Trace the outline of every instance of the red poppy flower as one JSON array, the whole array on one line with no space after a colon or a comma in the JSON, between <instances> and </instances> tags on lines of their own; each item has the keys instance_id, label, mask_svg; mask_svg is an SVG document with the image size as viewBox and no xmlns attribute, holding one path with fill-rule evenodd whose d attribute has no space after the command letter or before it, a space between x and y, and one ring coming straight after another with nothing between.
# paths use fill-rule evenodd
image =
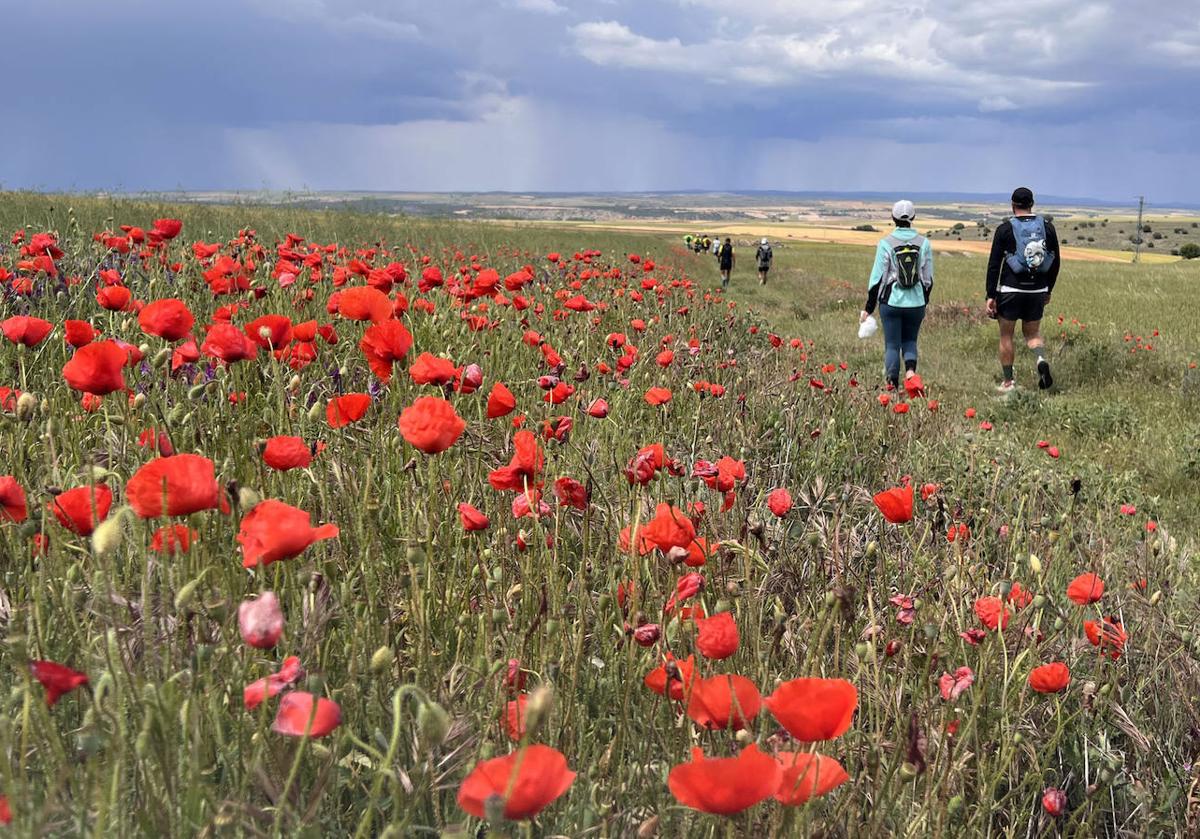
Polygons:
<instances>
[{"instance_id":1,"label":"red poppy flower","mask_svg":"<svg viewBox=\"0 0 1200 839\"><path fill-rule=\"evenodd\" d=\"M365 330L359 345L372 371L381 382L389 383L393 374L393 364L397 361L402 360L412 346L413 340L409 331L400 321L389 319L372 325Z\"/></svg>"},{"instance_id":2,"label":"red poppy flower","mask_svg":"<svg viewBox=\"0 0 1200 839\"><path fill-rule=\"evenodd\" d=\"M457 508L464 531L471 532L486 530L490 524L489 518L479 510L470 504L464 502L458 504Z\"/></svg>"},{"instance_id":3,"label":"red poppy flower","mask_svg":"<svg viewBox=\"0 0 1200 839\"><path fill-rule=\"evenodd\" d=\"M0 476L0 521L21 522L25 521L28 517L26 492L12 475Z\"/></svg>"},{"instance_id":4,"label":"red poppy flower","mask_svg":"<svg viewBox=\"0 0 1200 839\"><path fill-rule=\"evenodd\" d=\"M21 315L8 318L0 323L0 330L10 342L32 348L41 343L53 329L53 324L42 319L29 316Z\"/></svg>"},{"instance_id":5,"label":"red poppy flower","mask_svg":"<svg viewBox=\"0 0 1200 839\"><path fill-rule=\"evenodd\" d=\"M153 221L153 233L162 239L167 240L173 239L179 235L183 226L180 220L168 218L161 218Z\"/></svg>"},{"instance_id":6,"label":"red poppy flower","mask_svg":"<svg viewBox=\"0 0 1200 839\"><path fill-rule=\"evenodd\" d=\"M688 699L687 715L697 724L710 730L723 730L728 728L741 729L757 716L762 703L761 695L751 679L735 674L693 679Z\"/></svg>"},{"instance_id":7,"label":"red poppy flower","mask_svg":"<svg viewBox=\"0 0 1200 839\"><path fill-rule=\"evenodd\" d=\"M263 460L270 468L280 471L286 471L298 468L305 468L311 464L312 456L310 447L302 438L294 436L275 436L267 440L262 455Z\"/></svg>"},{"instance_id":8,"label":"red poppy flower","mask_svg":"<svg viewBox=\"0 0 1200 839\"><path fill-rule=\"evenodd\" d=\"M283 735L300 737L307 736L317 738L328 735L341 724L341 709L337 703L324 697L317 697L310 693L302 691L291 691L282 697L271 730Z\"/></svg>"},{"instance_id":9,"label":"red poppy flower","mask_svg":"<svg viewBox=\"0 0 1200 839\"><path fill-rule=\"evenodd\" d=\"M508 465L489 473L488 481L493 488L500 491L524 491L527 485L531 486L537 483L538 476L544 464L544 454L532 432L523 429L515 433L513 439L514 453Z\"/></svg>"},{"instance_id":10,"label":"red poppy flower","mask_svg":"<svg viewBox=\"0 0 1200 839\"><path fill-rule=\"evenodd\" d=\"M695 528L691 520L684 511L666 503L661 503L656 506L655 517L641 526L638 532L638 538L666 553L675 547L687 549L695 538Z\"/></svg>"},{"instance_id":11,"label":"red poppy flower","mask_svg":"<svg viewBox=\"0 0 1200 839\"><path fill-rule=\"evenodd\" d=\"M589 495L587 487L579 481L569 477L563 477L554 482L554 492L561 506L570 507L581 510L586 510L589 503Z\"/></svg>"},{"instance_id":12,"label":"red poppy flower","mask_svg":"<svg viewBox=\"0 0 1200 839\"><path fill-rule=\"evenodd\" d=\"M511 740L518 741L525 735L525 711L528 699L527 695L521 694L513 700L507 701L503 720L505 731Z\"/></svg>"},{"instance_id":13,"label":"red poppy flower","mask_svg":"<svg viewBox=\"0 0 1200 839\"><path fill-rule=\"evenodd\" d=\"M286 347L292 340L292 323L289 317L277 314L266 314L245 325L244 331L247 337L258 346L265 349L277 350Z\"/></svg>"},{"instance_id":14,"label":"red poppy flower","mask_svg":"<svg viewBox=\"0 0 1200 839\"><path fill-rule=\"evenodd\" d=\"M177 553L187 553L198 536L197 532L182 524L163 525L153 533L150 547L152 551L171 557Z\"/></svg>"},{"instance_id":15,"label":"red poppy flower","mask_svg":"<svg viewBox=\"0 0 1200 839\"><path fill-rule=\"evenodd\" d=\"M487 402L487 418L493 419L505 416L512 412L516 406L516 400L509 388L500 382L496 382L490 391Z\"/></svg>"},{"instance_id":16,"label":"red poppy flower","mask_svg":"<svg viewBox=\"0 0 1200 839\"><path fill-rule=\"evenodd\" d=\"M426 454L438 454L448 449L458 440L466 426L465 421L461 419L450 402L439 397L423 396L415 400L413 404L405 408L399 416L398 423L402 435L408 443Z\"/></svg>"},{"instance_id":17,"label":"red poppy flower","mask_svg":"<svg viewBox=\"0 0 1200 839\"><path fill-rule=\"evenodd\" d=\"M692 749L692 761L675 765L668 774L668 786L673 796L683 805L702 812L719 815L737 814L774 795L779 791L783 773L779 763L773 758L761 752L756 744L751 744L735 758L705 758L701 749Z\"/></svg>"},{"instance_id":18,"label":"red poppy flower","mask_svg":"<svg viewBox=\"0 0 1200 839\"><path fill-rule=\"evenodd\" d=\"M944 701L955 701L972 686L974 679L974 674L970 667L963 666L956 669L953 675L944 672L939 679L939 690Z\"/></svg>"},{"instance_id":19,"label":"red poppy flower","mask_svg":"<svg viewBox=\"0 0 1200 839\"><path fill-rule=\"evenodd\" d=\"M1101 655L1107 655L1114 661L1119 659L1127 642L1128 636L1120 620L1111 616L1098 621L1086 620L1083 624L1085 634L1091 644L1097 647Z\"/></svg>"},{"instance_id":20,"label":"red poppy flower","mask_svg":"<svg viewBox=\"0 0 1200 839\"><path fill-rule=\"evenodd\" d=\"M668 651L663 664L648 673L643 680L646 687L660 695L668 695L671 700L682 701L693 679L695 668L695 656L690 656L685 660L678 660ZM625 589L618 590L618 596Z\"/></svg>"},{"instance_id":21,"label":"red poppy flower","mask_svg":"<svg viewBox=\"0 0 1200 839\"><path fill-rule=\"evenodd\" d=\"M837 760L818 753L796 752L780 752L776 757L781 769L781 776L779 788L775 795L776 800L787 806L798 806L812 799L823 796L848 780L849 776Z\"/></svg>"},{"instance_id":22,"label":"red poppy flower","mask_svg":"<svg viewBox=\"0 0 1200 839\"><path fill-rule=\"evenodd\" d=\"M697 620L698 632L696 643L696 649L707 658L718 660L727 658L735 653L739 644L739 632L733 616L730 612L720 612L710 618Z\"/></svg>"},{"instance_id":23,"label":"red poppy flower","mask_svg":"<svg viewBox=\"0 0 1200 839\"><path fill-rule=\"evenodd\" d=\"M56 496L47 506L62 526L72 532L82 536L89 536L98 524L106 518L111 507L113 496L112 491L104 484L97 484L93 486L82 486L65 491Z\"/></svg>"},{"instance_id":24,"label":"red poppy flower","mask_svg":"<svg viewBox=\"0 0 1200 839\"><path fill-rule=\"evenodd\" d=\"M911 484L901 487L892 488L876 494L873 499L875 504L887 521L897 525L913 520L913 490Z\"/></svg>"},{"instance_id":25,"label":"red poppy flower","mask_svg":"<svg viewBox=\"0 0 1200 839\"><path fill-rule=\"evenodd\" d=\"M113 341L108 340L88 344L78 349L62 369L63 376L68 385L75 390L100 396L125 389L123 369L128 361L128 353Z\"/></svg>"},{"instance_id":26,"label":"red poppy flower","mask_svg":"<svg viewBox=\"0 0 1200 839\"><path fill-rule=\"evenodd\" d=\"M243 693L244 710L251 711L268 698L272 698L304 676L304 670L298 657L290 656L283 661L278 672L259 679L245 686Z\"/></svg>"},{"instance_id":27,"label":"red poppy flower","mask_svg":"<svg viewBox=\"0 0 1200 839\"><path fill-rule=\"evenodd\" d=\"M175 298L165 298L150 303L143 307L138 316L139 325L146 334L160 337L170 342L175 342L189 335L195 322L195 317L183 301Z\"/></svg>"},{"instance_id":28,"label":"red poppy flower","mask_svg":"<svg viewBox=\"0 0 1200 839\"><path fill-rule=\"evenodd\" d=\"M30 661L30 669L34 678L43 685L46 691L45 699L48 706L52 706L56 704L60 697L88 683L89 679L86 674L74 670L61 664L46 660Z\"/></svg>"},{"instance_id":29,"label":"red poppy flower","mask_svg":"<svg viewBox=\"0 0 1200 839\"><path fill-rule=\"evenodd\" d=\"M974 605L974 611L981 622L990 630L994 631L998 628L1002 630L1007 627L1011 613L999 597L991 596L985 596L977 599Z\"/></svg>"},{"instance_id":30,"label":"red poppy flower","mask_svg":"<svg viewBox=\"0 0 1200 839\"><path fill-rule=\"evenodd\" d=\"M769 493L767 501L768 507L774 515L781 518L787 514L793 506L793 499L789 491L785 488L778 488Z\"/></svg>"},{"instance_id":31,"label":"red poppy flower","mask_svg":"<svg viewBox=\"0 0 1200 839\"><path fill-rule=\"evenodd\" d=\"M11 824L13 817L7 796L0 794L0 825L6 825Z\"/></svg>"},{"instance_id":32,"label":"red poppy flower","mask_svg":"<svg viewBox=\"0 0 1200 839\"><path fill-rule=\"evenodd\" d=\"M509 820L518 821L532 818L569 789L576 776L568 767L565 756L557 750L547 746L534 744L525 747L505 756L479 762L464 780L458 792L457 803L461 809L473 816L483 819L490 808L489 801L498 798L503 804L503 817Z\"/></svg>"},{"instance_id":33,"label":"red poppy flower","mask_svg":"<svg viewBox=\"0 0 1200 839\"><path fill-rule=\"evenodd\" d=\"M600 419L607 417L609 412L609 405L604 399L598 398L590 403L586 410L589 416Z\"/></svg>"},{"instance_id":34,"label":"red poppy flower","mask_svg":"<svg viewBox=\"0 0 1200 839\"><path fill-rule=\"evenodd\" d=\"M409 370L412 380L417 384L432 384L441 386L453 381L457 373L457 369L451 360L435 356L427 352L423 352L417 358Z\"/></svg>"},{"instance_id":35,"label":"red poppy flower","mask_svg":"<svg viewBox=\"0 0 1200 839\"><path fill-rule=\"evenodd\" d=\"M1070 671L1066 664L1059 662L1054 662L1033 669L1029 675L1028 682L1032 689L1041 693L1056 693L1065 689L1070 681Z\"/></svg>"},{"instance_id":36,"label":"red poppy flower","mask_svg":"<svg viewBox=\"0 0 1200 839\"><path fill-rule=\"evenodd\" d=\"M66 343L75 348L85 346L95 339L98 333L88 321L78 320L65 320L64 325L64 339Z\"/></svg>"},{"instance_id":37,"label":"red poppy flower","mask_svg":"<svg viewBox=\"0 0 1200 839\"><path fill-rule=\"evenodd\" d=\"M132 294L128 288L121 285L108 285L99 289L96 295L97 303L103 308L109 311L129 311Z\"/></svg>"},{"instance_id":38,"label":"red poppy flower","mask_svg":"<svg viewBox=\"0 0 1200 839\"><path fill-rule=\"evenodd\" d=\"M217 322L210 327L199 349L203 354L227 363L234 363L238 361L255 358L258 350L258 345L254 342L241 330L229 323Z\"/></svg>"},{"instance_id":39,"label":"red poppy flower","mask_svg":"<svg viewBox=\"0 0 1200 839\"><path fill-rule=\"evenodd\" d=\"M1078 576L1067 586L1067 596L1073 602L1079 605L1085 605L1099 601L1104 593L1105 587L1103 581L1096 575L1089 572Z\"/></svg>"},{"instance_id":40,"label":"red poppy flower","mask_svg":"<svg viewBox=\"0 0 1200 839\"><path fill-rule=\"evenodd\" d=\"M910 398L917 398L925 395L925 386L919 375L914 375L905 379L904 384L905 391Z\"/></svg>"},{"instance_id":41,"label":"red poppy flower","mask_svg":"<svg viewBox=\"0 0 1200 839\"><path fill-rule=\"evenodd\" d=\"M196 454L182 454L157 458L144 465L130 478L125 489L126 500L140 518L157 518L161 516L184 516L195 512L223 507L224 499L215 477L215 468L212 460ZM163 505L164 496L166 500L165 511Z\"/></svg>"},{"instance_id":42,"label":"red poppy flower","mask_svg":"<svg viewBox=\"0 0 1200 839\"><path fill-rule=\"evenodd\" d=\"M362 418L371 404L371 397L364 393L351 393L336 397L328 403L326 411L328 425L335 429L346 426Z\"/></svg>"},{"instance_id":43,"label":"red poppy flower","mask_svg":"<svg viewBox=\"0 0 1200 839\"><path fill-rule=\"evenodd\" d=\"M653 406L660 406L670 401L672 397L672 391L663 387L652 387L645 392L644 398L647 403Z\"/></svg>"},{"instance_id":44,"label":"red poppy flower","mask_svg":"<svg viewBox=\"0 0 1200 839\"><path fill-rule=\"evenodd\" d=\"M244 567L249 568L295 557L316 541L335 538L340 534L336 524L327 524L314 528L311 524L311 514L277 500L269 499L259 503L243 519L236 539L242 547Z\"/></svg>"},{"instance_id":45,"label":"red poppy flower","mask_svg":"<svg viewBox=\"0 0 1200 839\"><path fill-rule=\"evenodd\" d=\"M767 708L792 737L803 742L815 742L834 739L845 733L850 727L858 700L857 690L854 685L844 679L799 678L781 684L763 701Z\"/></svg>"}]
</instances>

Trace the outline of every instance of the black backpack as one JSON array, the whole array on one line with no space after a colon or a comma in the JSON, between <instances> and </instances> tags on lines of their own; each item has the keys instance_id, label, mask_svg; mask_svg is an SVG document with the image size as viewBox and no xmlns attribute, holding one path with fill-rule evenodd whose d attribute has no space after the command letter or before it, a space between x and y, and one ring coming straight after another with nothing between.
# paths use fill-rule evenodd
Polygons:
<instances>
[{"instance_id":1,"label":"black backpack","mask_svg":"<svg viewBox=\"0 0 1200 839\"><path fill-rule=\"evenodd\" d=\"M921 253L924 241L923 237L917 236L910 240L903 240L890 236L886 238L892 250L892 259L895 271L893 284L903 289L910 289L922 284L921 275Z\"/></svg>"}]
</instances>

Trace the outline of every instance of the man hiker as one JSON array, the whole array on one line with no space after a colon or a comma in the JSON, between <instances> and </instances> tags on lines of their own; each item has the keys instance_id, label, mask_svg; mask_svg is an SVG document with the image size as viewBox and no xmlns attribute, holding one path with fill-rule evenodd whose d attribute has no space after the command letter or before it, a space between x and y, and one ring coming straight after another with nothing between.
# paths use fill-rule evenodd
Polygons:
<instances>
[{"instance_id":1,"label":"man hiker","mask_svg":"<svg viewBox=\"0 0 1200 839\"><path fill-rule=\"evenodd\" d=\"M765 285L767 281L768 273L771 267L773 256L773 252L770 244L767 238L763 237L756 253L756 260L760 284Z\"/></svg>"},{"instance_id":2,"label":"man hiker","mask_svg":"<svg viewBox=\"0 0 1200 839\"><path fill-rule=\"evenodd\" d=\"M933 285L933 257L931 242L911 227L916 215L914 204L908 200L900 200L894 204L892 211L895 230L878 243L875 259L868 283L868 297L860 316L860 323L866 321L878 304L884 333L885 353L885 373L889 390L899 387L900 366L902 358L905 369L905 389L912 396L923 394L924 387L917 373L918 352L917 340Z\"/></svg>"},{"instance_id":3,"label":"man hiker","mask_svg":"<svg viewBox=\"0 0 1200 839\"><path fill-rule=\"evenodd\" d=\"M727 288L730 281L730 276L735 264L734 250L730 238L726 237L718 252L719 267L722 281L722 287Z\"/></svg>"},{"instance_id":4,"label":"man hiker","mask_svg":"<svg viewBox=\"0 0 1200 839\"><path fill-rule=\"evenodd\" d=\"M1030 189L1020 186L1011 195L1013 216L995 230L986 277L986 307L989 317L997 319L1000 333L999 352L1003 379L997 391L1009 394L1015 387L1013 368L1015 326L1019 320L1026 345L1035 355L1039 389L1045 390L1053 385L1050 367L1045 357L1045 344L1039 330L1044 308L1049 302L1060 268L1058 237L1052 222L1033 212L1034 196Z\"/></svg>"}]
</instances>

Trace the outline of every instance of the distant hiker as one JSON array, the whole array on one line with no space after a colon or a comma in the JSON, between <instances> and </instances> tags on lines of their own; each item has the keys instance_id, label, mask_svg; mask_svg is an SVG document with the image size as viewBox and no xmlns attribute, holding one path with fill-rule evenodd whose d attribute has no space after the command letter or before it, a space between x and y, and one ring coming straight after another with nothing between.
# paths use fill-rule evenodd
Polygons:
<instances>
[{"instance_id":1,"label":"distant hiker","mask_svg":"<svg viewBox=\"0 0 1200 839\"><path fill-rule=\"evenodd\" d=\"M717 237L712 240L711 245L711 253L715 256L719 256L720 247L721 247L720 239L721 238Z\"/></svg>"},{"instance_id":2,"label":"distant hiker","mask_svg":"<svg viewBox=\"0 0 1200 839\"><path fill-rule=\"evenodd\" d=\"M885 372L889 388L898 388L900 363L903 356L906 384L914 385L907 389L912 393L921 392L922 386L916 375L918 358L917 340L933 285L933 265L932 246L928 240L910 227L916 215L912 201L902 200L893 205L892 214L896 229L878 243L875 259L869 281L866 305L860 315L860 323L866 321L879 304L885 343Z\"/></svg>"},{"instance_id":3,"label":"distant hiker","mask_svg":"<svg viewBox=\"0 0 1200 839\"><path fill-rule=\"evenodd\" d=\"M735 257L731 239L727 237L721 246L718 255L719 265L723 288L728 287L730 280L730 275L735 265Z\"/></svg>"},{"instance_id":4,"label":"distant hiker","mask_svg":"<svg viewBox=\"0 0 1200 839\"><path fill-rule=\"evenodd\" d=\"M1013 192L1011 198L1013 217L999 225L995 232L986 277L986 308L989 316L998 320L1000 334L999 353L1003 379L997 389L1004 394L1015 389L1013 369L1015 325L1020 320L1025 343L1035 356L1039 389L1049 389L1053 382L1040 329L1044 308L1049 302L1060 268L1058 237L1052 222L1033 212L1034 196L1030 189L1021 186Z\"/></svg>"},{"instance_id":5,"label":"distant hiker","mask_svg":"<svg viewBox=\"0 0 1200 839\"><path fill-rule=\"evenodd\" d=\"M773 252L770 244L767 238L763 237L759 246L756 252L756 260L760 283L761 285L765 285L767 281L768 273L771 267L773 259Z\"/></svg>"}]
</instances>

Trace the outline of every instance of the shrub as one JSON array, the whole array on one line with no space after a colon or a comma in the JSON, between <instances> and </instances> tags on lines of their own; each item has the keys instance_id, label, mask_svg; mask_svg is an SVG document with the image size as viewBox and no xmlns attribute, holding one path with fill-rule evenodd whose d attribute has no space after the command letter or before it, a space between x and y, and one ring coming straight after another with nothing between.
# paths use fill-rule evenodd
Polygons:
<instances>
[{"instance_id":1,"label":"shrub","mask_svg":"<svg viewBox=\"0 0 1200 839\"><path fill-rule=\"evenodd\" d=\"M1184 244L1178 249L1179 255L1188 260L1200 258L1200 244L1189 242Z\"/></svg>"}]
</instances>

